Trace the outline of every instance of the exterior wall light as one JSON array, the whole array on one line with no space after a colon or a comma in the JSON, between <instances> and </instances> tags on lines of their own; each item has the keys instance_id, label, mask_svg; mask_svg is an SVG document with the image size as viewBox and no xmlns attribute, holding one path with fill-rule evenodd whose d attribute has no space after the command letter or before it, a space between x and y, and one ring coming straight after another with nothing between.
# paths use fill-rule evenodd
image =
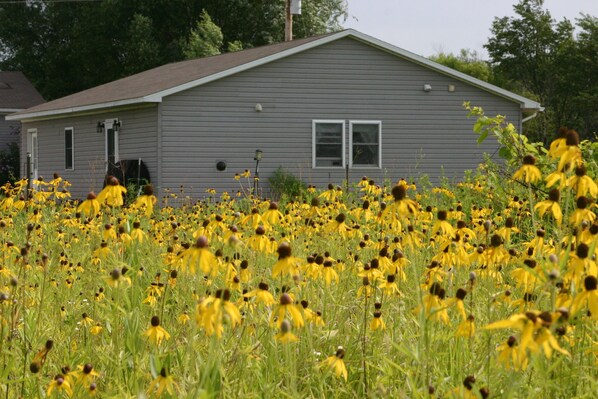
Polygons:
<instances>
[{"instance_id":1,"label":"exterior wall light","mask_svg":"<svg viewBox=\"0 0 598 399\"><path fill-rule=\"evenodd\" d=\"M113 122L113 129L116 133L117 132L119 131L121 126L121 122L117 119L116 118Z\"/></svg>"},{"instance_id":2,"label":"exterior wall light","mask_svg":"<svg viewBox=\"0 0 598 399\"><path fill-rule=\"evenodd\" d=\"M103 133L104 131L105 124L102 122L98 121L97 123L96 130L97 133Z\"/></svg>"},{"instance_id":3,"label":"exterior wall light","mask_svg":"<svg viewBox=\"0 0 598 399\"><path fill-rule=\"evenodd\" d=\"M259 149L256 149L255 154L254 160L256 161L255 175L254 180L254 196L257 196L259 185L259 164L262 159L263 151Z\"/></svg>"},{"instance_id":4,"label":"exterior wall light","mask_svg":"<svg viewBox=\"0 0 598 399\"><path fill-rule=\"evenodd\" d=\"M448 92L455 92L456 88L455 89L455 85L451 84L449 84L448 87Z\"/></svg>"},{"instance_id":5,"label":"exterior wall light","mask_svg":"<svg viewBox=\"0 0 598 399\"><path fill-rule=\"evenodd\" d=\"M226 170L227 165L225 161L220 161L216 163L216 168L218 171L222 171Z\"/></svg>"},{"instance_id":6,"label":"exterior wall light","mask_svg":"<svg viewBox=\"0 0 598 399\"><path fill-rule=\"evenodd\" d=\"M255 106L255 111L258 112L262 112L262 105L259 103L258 102Z\"/></svg>"},{"instance_id":7,"label":"exterior wall light","mask_svg":"<svg viewBox=\"0 0 598 399\"><path fill-rule=\"evenodd\" d=\"M424 92L431 92L432 90L432 86L429 84L424 84L423 89Z\"/></svg>"}]
</instances>

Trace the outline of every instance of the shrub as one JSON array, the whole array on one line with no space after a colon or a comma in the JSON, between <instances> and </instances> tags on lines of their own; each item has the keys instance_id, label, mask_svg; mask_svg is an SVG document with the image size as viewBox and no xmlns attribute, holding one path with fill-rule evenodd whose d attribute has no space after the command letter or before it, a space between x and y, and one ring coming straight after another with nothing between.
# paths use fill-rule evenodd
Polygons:
<instances>
[{"instance_id":1,"label":"shrub","mask_svg":"<svg viewBox=\"0 0 598 399\"><path fill-rule=\"evenodd\" d=\"M20 148L18 142L11 142L6 149L0 151L0 184L5 184L3 183L9 182L13 183L19 179L20 171Z\"/></svg>"},{"instance_id":2,"label":"shrub","mask_svg":"<svg viewBox=\"0 0 598 399\"><path fill-rule=\"evenodd\" d=\"M285 196L293 198L296 197L300 197L305 193L306 185L299 179L282 167L278 167L269 179L272 197L279 198Z\"/></svg>"}]
</instances>

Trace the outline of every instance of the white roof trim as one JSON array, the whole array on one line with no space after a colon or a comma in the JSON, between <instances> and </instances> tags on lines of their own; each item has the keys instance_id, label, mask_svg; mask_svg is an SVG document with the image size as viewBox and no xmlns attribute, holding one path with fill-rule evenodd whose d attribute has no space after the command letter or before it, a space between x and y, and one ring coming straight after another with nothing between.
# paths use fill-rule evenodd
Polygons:
<instances>
[{"instance_id":1,"label":"white roof trim","mask_svg":"<svg viewBox=\"0 0 598 399\"><path fill-rule=\"evenodd\" d=\"M137 98L101 103L86 105L77 107L65 108L54 110L43 111L18 115L8 115L5 120L24 120L47 117L49 116L73 114L74 113L104 109L134 104L157 102L153 100L148 100L147 97L139 97Z\"/></svg>"},{"instance_id":2,"label":"white roof trim","mask_svg":"<svg viewBox=\"0 0 598 399\"><path fill-rule=\"evenodd\" d=\"M390 53L472 85L489 92L520 104L521 110L544 110L539 103L460 72L375 38L351 29L347 29L271 55L183 84L142 97L70 108L44 111L6 117L7 120L22 120L94 110L148 102L161 102L163 97L178 93L261 65L332 42L345 37L352 37L365 43L377 47Z\"/></svg>"}]
</instances>

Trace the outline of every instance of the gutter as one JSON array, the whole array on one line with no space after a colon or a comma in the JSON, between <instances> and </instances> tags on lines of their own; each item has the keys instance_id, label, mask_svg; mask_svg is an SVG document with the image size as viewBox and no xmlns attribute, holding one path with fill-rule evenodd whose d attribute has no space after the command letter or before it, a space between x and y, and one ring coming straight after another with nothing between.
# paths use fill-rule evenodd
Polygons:
<instances>
[{"instance_id":1,"label":"gutter","mask_svg":"<svg viewBox=\"0 0 598 399\"><path fill-rule=\"evenodd\" d=\"M531 115L521 120L521 124L522 124L537 117L538 113L540 112L544 112L545 108L544 107L540 107Z\"/></svg>"}]
</instances>

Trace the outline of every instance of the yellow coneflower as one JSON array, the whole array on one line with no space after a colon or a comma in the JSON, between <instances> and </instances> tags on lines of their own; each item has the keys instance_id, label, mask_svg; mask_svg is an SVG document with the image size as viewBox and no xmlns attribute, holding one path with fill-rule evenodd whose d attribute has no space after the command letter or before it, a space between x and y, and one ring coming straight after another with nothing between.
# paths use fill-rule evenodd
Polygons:
<instances>
[{"instance_id":1,"label":"yellow coneflower","mask_svg":"<svg viewBox=\"0 0 598 399\"><path fill-rule=\"evenodd\" d=\"M47 356L49 352L53 347L53 340L47 340L44 346L35 356L30 364L30 371L34 374L39 373L45 362ZM0 320L0 322L4 322L4 320Z\"/></svg>"},{"instance_id":2,"label":"yellow coneflower","mask_svg":"<svg viewBox=\"0 0 598 399\"><path fill-rule=\"evenodd\" d=\"M208 248L208 239L204 236L199 236L195 244L191 246L180 254L179 258L181 261L181 269L185 271L188 270L191 274L195 274L198 269L205 275L208 275L216 265L216 257L212 254Z\"/></svg>"},{"instance_id":3,"label":"yellow coneflower","mask_svg":"<svg viewBox=\"0 0 598 399\"><path fill-rule=\"evenodd\" d=\"M154 195L153 186L149 184L143 187L143 195L140 195L136 200L131 206L132 209L138 209L144 211L145 215L149 217L152 215L154 207L157 202L157 197Z\"/></svg>"},{"instance_id":4,"label":"yellow coneflower","mask_svg":"<svg viewBox=\"0 0 598 399\"><path fill-rule=\"evenodd\" d=\"M83 313L82 316L82 317L80 322L83 327L90 327L93 325L94 321L87 313Z\"/></svg>"},{"instance_id":5,"label":"yellow coneflower","mask_svg":"<svg viewBox=\"0 0 598 399\"><path fill-rule=\"evenodd\" d=\"M123 196L127 191L125 187L121 185L116 177L112 176L107 179L107 184L104 188L98 195L97 200L101 205L105 205L111 207L118 207L123 205L124 201Z\"/></svg>"},{"instance_id":6,"label":"yellow coneflower","mask_svg":"<svg viewBox=\"0 0 598 399\"><path fill-rule=\"evenodd\" d=\"M467 290L463 289L464 288L459 288L456 292L455 297L447 299L446 304L447 308L451 308L452 306L456 307L463 321L467 319L464 302L464 300L467 294Z\"/></svg>"},{"instance_id":7,"label":"yellow coneflower","mask_svg":"<svg viewBox=\"0 0 598 399\"><path fill-rule=\"evenodd\" d=\"M570 130L566 132L565 140L566 148L563 152L562 150L557 168L558 171L564 171L569 170L573 167L581 164L582 156L581 151L579 147L580 138L578 133L574 130Z\"/></svg>"},{"instance_id":8,"label":"yellow coneflower","mask_svg":"<svg viewBox=\"0 0 598 399\"><path fill-rule=\"evenodd\" d=\"M454 236L455 230L451 224L447 220L447 212L443 210L437 212L437 220L434 224L432 228L432 237L438 233L442 233L440 234L450 237Z\"/></svg>"},{"instance_id":9,"label":"yellow coneflower","mask_svg":"<svg viewBox=\"0 0 598 399\"><path fill-rule=\"evenodd\" d=\"M407 189L405 184L401 184L393 186L391 193L394 199L394 202L387 206L384 212L385 214L390 216L393 220L397 218L416 217L417 215L419 206L417 202L408 198L406 193Z\"/></svg>"},{"instance_id":10,"label":"yellow coneflower","mask_svg":"<svg viewBox=\"0 0 598 399\"><path fill-rule=\"evenodd\" d=\"M453 389L450 393L450 398L469 399L477 399L476 395L473 391L473 385L476 381L475 376L467 376L464 380L462 385Z\"/></svg>"},{"instance_id":11,"label":"yellow coneflower","mask_svg":"<svg viewBox=\"0 0 598 399\"><path fill-rule=\"evenodd\" d=\"M596 214L587 208L592 203L589 199L584 196L579 196L576 201L576 208L569 217L569 221L571 225L576 226L581 226L585 222L592 225L596 219Z\"/></svg>"},{"instance_id":12,"label":"yellow coneflower","mask_svg":"<svg viewBox=\"0 0 598 399\"><path fill-rule=\"evenodd\" d=\"M303 327L304 321L298 306L294 304L292 298L287 292L281 295L279 303L272 311L270 318L270 322L272 325L276 324L276 326L280 328L282 321L286 319L287 315L296 327Z\"/></svg>"},{"instance_id":13,"label":"yellow coneflower","mask_svg":"<svg viewBox=\"0 0 598 399\"><path fill-rule=\"evenodd\" d=\"M455 333L455 336L459 337L472 338L475 334L476 329L475 324L475 320L474 316L470 314L468 317L459 324Z\"/></svg>"},{"instance_id":14,"label":"yellow coneflower","mask_svg":"<svg viewBox=\"0 0 598 399\"><path fill-rule=\"evenodd\" d=\"M133 229L131 232L131 239L140 243L144 242L146 238L146 234L145 233L141 228L141 224L138 220L133 223Z\"/></svg>"},{"instance_id":15,"label":"yellow coneflower","mask_svg":"<svg viewBox=\"0 0 598 399\"><path fill-rule=\"evenodd\" d=\"M561 127L558 132L557 138L551 142L548 153L549 157L555 159L560 157L567 149L566 136L568 129L564 127Z\"/></svg>"},{"instance_id":16,"label":"yellow coneflower","mask_svg":"<svg viewBox=\"0 0 598 399\"><path fill-rule=\"evenodd\" d=\"M289 242L282 242L278 247L277 251L279 255L278 261L275 264L272 271L272 277L285 276L292 276L296 274L298 270L299 260L291 255L291 248Z\"/></svg>"},{"instance_id":17,"label":"yellow coneflower","mask_svg":"<svg viewBox=\"0 0 598 399\"><path fill-rule=\"evenodd\" d=\"M526 155L523 159L523 163L522 167L513 174L513 179L522 181L526 183L535 183L541 180L541 173L539 169L535 166L536 158L532 155Z\"/></svg>"},{"instance_id":18,"label":"yellow coneflower","mask_svg":"<svg viewBox=\"0 0 598 399\"><path fill-rule=\"evenodd\" d=\"M564 276L565 281L573 281L577 286L581 285L581 279L583 275L587 274L591 276L595 276L598 275L598 266L595 260L591 259L590 248L586 243L579 243L575 249L575 253L570 255L567 270Z\"/></svg>"},{"instance_id":19,"label":"yellow coneflower","mask_svg":"<svg viewBox=\"0 0 598 399\"><path fill-rule=\"evenodd\" d=\"M342 195L342 191L335 188L334 185L330 184L329 183L328 188L328 189L320 194L318 197L330 202L335 202L338 196Z\"/></svg>"},{"instance_id":20,"label":"yellow coneflower","mask_svg":"<svg viewBox=\"0 0 598 399\"><path fill-rule=\"evenodd\" d=\"M153 397L161 397L164 392L166 392L170 395L175 395L179 388L172 375L169 375L163 366L159 374L150 384L147 391L147 394Z\"/></svg>"},{"instance_id":21,"label":"yellow coneflower","mask_svg":"<svg viewBox=\"0 0 598 399\"><path fill-rule=\"evenodd\" d=\"M585 165L581 164L575 168L575 174L567 179L566 186L574 189L576 193L576 197L585 196L589 195L593 198L598 198L598 186L591 177L586 175L587 170Z\"/></svg>"},{"instance_id":22,"label":"yellow coneflower","mask_svg":"<svg viewBox=\"0 0 598 399\"><path fill-rule=\"evenodd\" d=\"M153 316L151 319L151 326L143 334L148 337L151 342L159 346L162 342L165 338L166 340L170 339L170 335L164 328L160 326L160 320L158 316Z\"/></svg>"},{"instance_id":23,"label":"yellow coneflower","mask_svg":"<svg viewBox=\"0 0 598 399\"><path fill-rule=\"evenodd\" d=\"M379 301L374 304L375 310L372 316L374 316L370 324L370 328L372 331L381 330L385 330L386 328L386 324L382 318L382 313L381 309L382 305Z\"/></svg>"},{"instance_id":24,"label":"yellow coneflower","mask_svg":"<svg viewBox=\"0 0 598 399\"><path fill-rule=\"evenodd\" d=\"M425 316L435 321L440 321L448 325L450 321L446 307L443 301L446 293L439 283L435 282L430 286L428 293L422 298L422 302L414 311L415 315L423 311Z\"/></svg>"},{"instance_id":25,"label":"yellow coneflower","mask_svg":"<svg viewBox=\"0 0 598 399\"><path fill-rule=\"evenodd\" d=\"M279 326L280 330L275 336L275 340L284 344L288 343L297 342L299 338L291 332L291 323L287 319L283 319Z\"/></svg>"},{"instance_id":26,"label":"yellow coneflower","mask_svg":"<svg viewBox=\"0 0 598 399\"><path fill-rule=\"evenodd\" d=\"M73 394L73 389L69 381L61 374L57 374L54 378L49 385L46 392L47 397L51 397L54 393L65 392L70 398Z\"/></svg>"},{"instance_id":27,"label":"yellow coneflower","mask_svg":"<svg viewBox=\"0 0 598 399\"><path fill-rule=\"evenodd\" d=\"M331 285L333 281L334 282L338 283L340 279L338 273L334 270L332 261L324 261L321 276L324 280L325 281L327 286Z\"/></svg>"},{"instance_id":28,"label":"yellow coneflower","mask_svg":"<svg viewBox=\"0 0 598 399\"><path fill-rule=\"evenodd\" d=\"M271 201L267 211L262 214L262 220L269 225L272 226L278 225L282 221L284 217L282 213L278 209L278 203Z\"/></svg>"},{"instance_id":29,"label":"yellow coneflower","mask_svg":"<svg viewBox=\"0 0 598 399\"><path fill-rule=\"evenodd\" d=\"M92 217L98 214L100 209L100 204L96 198L95 192L90 192L87 196L86 200L81 203L77 208L77 212L79 212L85 216Z\"/></svg>"},{"instance_id":30,"label":"yellow coneflower","mask_svg":"<svg viewBox=\"0 0 598 399\"><path fill-rule=\"evenodd\" d=\"M95 323L97 324L90 328L90 333L93 335L98 335L102 333L103 329L103 328L100 323Z\"/></svg>"},{"instance_id":31,"label":"yellow coneflower","mask_svg":"<svg viewBox=\"0 0 598 399\"><path fill-rule=\"evenodd\" d=\"M510 336L505 343L499 345L497 349L499 353L498 358L499 363L503 364L507 370L512 369L517 371L526 369L528 364L528 357L526 352L519 349L517 340L515 336Z\"/></svg>"},{"instance_id":32,"label":"yellow coneflower","mask_svg":"<svg viewBox=\"0 0 598 399\"><path fill-rule=\"evenodd\" d=\"M93 365L88 363L84 365L79 365L74 373L75 379L76 379L76 383L81 385L86 386L94 382L94 381L100 374L94 370Z\"/></svg>"},{"instance_id":33,"label":"yellow coneflower","mask_svg":"<svg viewBox=\"0 0 598 399\"><path fill-rule=\"evenodd\" d=\"M587 306L593 320L598 320L598 280L596 276L592 275L589 275L585 277L583 282L584 290L575 296L571 305L571 315L574 315L585 306Z\"/></svg>"},{"instance_id":34,"label":"yellow coneflower","mask_svg":"<svg viewBox=\"0 0 598 399\"><path fill-rule=\"evenodd\" d=\"M339 346L335 354L329 357L320 363L320 367L333 371L336 377L343 377L347 382L348 376L348 372L343 359L346 353L343 347Z\"/></svg>"},{"instance_id":35,"label":"yellow coneflower","mask_svg":"<svg viewBox=\"0 0 598 399\"><path fill-rule=\"evenodd\" d=\"M337 235L341 237L346 239L347 237L351 236L351 227L347 226L346 222L346 215L343 213L341 213L336 216L336 218L323 227L323 231L326 233Z\"/></svg>"},{"instance_id":36,"label":"yellow coneflower","mask_svg":"<svg viewBox=\"0 0 598 399\"><path fill-rule=\"evenodd\" d=\"M546 213L550 212L559 226L561 225L563 216L562 211L559 204L560 194L559 189L552 189L549 193L549 198L536 204L534 208L539 213L540 217L544 217Z\"/></svg>"},{"instance_id":37,"label":"yellow coneflower","mask_svg":"<svg viewBox=\"0 0 598 399\"><path fill-rule=\"evenodd\" d=\"M263 282L260 282L257 289L255 289L245 294L244 297L248 298L255 297L256 299L256 303L261 303L267 306L273 305L277 302L269 291L269 285Z\"/></svg>"},{"instance_id":38,"label":"yellow coneflower","mask_svg":"<svg viewBox=\"0 0 598 399\"><path fill-rule=\"evenodd\" d=\"M255 235L248 238L246 243L248 247L258 252L263 253L269 254L274 252L275 248L271 244L271 242L265 234L266 230L264 226L260 225L255 230Z\"/></svg>"}]
</instances>

